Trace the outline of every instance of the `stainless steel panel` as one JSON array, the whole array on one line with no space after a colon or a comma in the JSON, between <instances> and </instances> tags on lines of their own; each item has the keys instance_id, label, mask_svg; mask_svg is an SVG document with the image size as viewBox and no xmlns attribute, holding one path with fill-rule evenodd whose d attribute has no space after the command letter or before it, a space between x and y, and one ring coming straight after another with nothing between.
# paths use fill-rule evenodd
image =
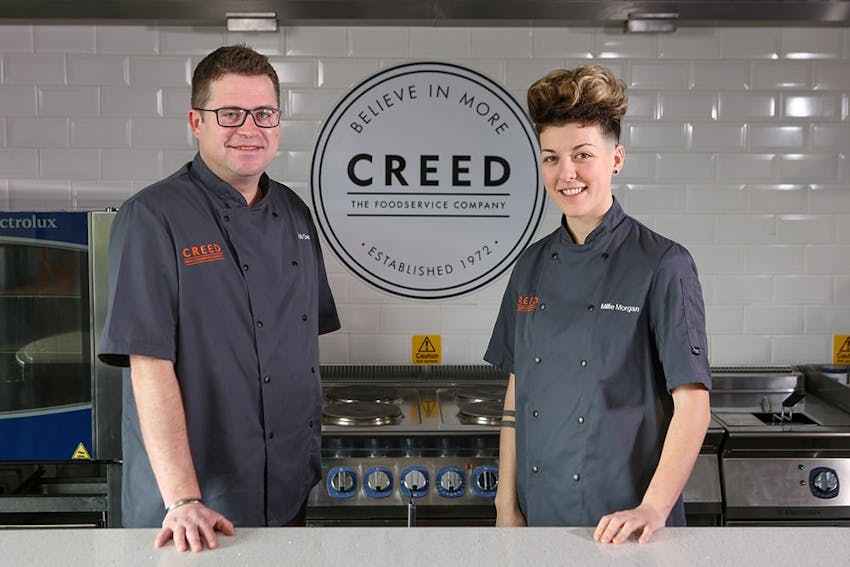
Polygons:
<instances>
[{"instance_id":1,"label":"stainless steel panel","mask_svg":"<svg viewBox=\"0 0 850 567\"><path fill-rule=\"evenodd\" d=\"M685 503L721 503L722 499L718 455L714 454L702 454L698 457L690 477L683 491L683 499Z\"/></svg>"},{"instance_id":2,"label":"stainless steel panel","mask_svg":"<svg viewBox=\"0 0 850 567\"><path fill-rule=\"evenodd\" d=\"M798 458L770 458L766 452L763 457L723 458L723 475L727 508L738 507L807 507L812 508L850 506L850 459L842 458L813 458L805 456ZM836 497L827 499L819 498L813 495L809 482L810 471L819 467L828 467L837 473L840 488Z\"/></svg>"},{"instance_id":3,"label":"stainless steel panel","mask_svg":"<svg viewBox=\"0 0 850 567\"><path fill-rule=\"evenodd\" d=\"M121 395L122 373L120 368L108 366L100 362L96 355L105 321L108 304L108 247L109 233L115 213L110 211L91 212L89 216L90 255L89 281L91 293L90 319L93 416L93 441L94 447L92 456L93 460L121 460Z\"/></svg>"}]
</instances>

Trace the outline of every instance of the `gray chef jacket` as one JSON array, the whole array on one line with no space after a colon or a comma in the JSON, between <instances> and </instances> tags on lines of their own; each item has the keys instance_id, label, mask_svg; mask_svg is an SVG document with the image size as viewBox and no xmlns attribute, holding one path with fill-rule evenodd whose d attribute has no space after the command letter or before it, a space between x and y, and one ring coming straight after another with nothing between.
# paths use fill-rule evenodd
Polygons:
<instances>
[{"instance_id":1,"label":"gray chef jacket","mask_svg":"<svg viewBox=\"0 0 850 567\"><path fill-rule=\"evenodd\" d=\"M484 360L515 375L517 488L520 506L529 526L595 526L603 515L638 506L656 469L673 410L671 390L687 383L700 383L711 388L702 294L693 260L685 248L657 234L624 213L616 200L598 227L587 238L584 245L575 245L563 220L561 228L530 246L519 258L507 287ZM684 511L681 497L668 518L667 525L684 525Z\"/></svg>"},{"instance_id":2,"label":"gray chef jacket","mask_svg":"<svg viewBox=\"0 0 850 567\"><path fill-rule=\"evenodd\" d=\"M293 191L263 175L259 185L265 197L251 208L239 192L212 173L199 156L170 177L137 193L121 206L111 229L109 257L109 309L98 356L107 364L128 367L130 353L174 361L185 410L190 447L204 501L239 526L284 525L293 519L320 476L321 390L318 363L318 335L340 328L313 220L305 204ZM159 527L164 517L163 504L143 443L128 370L124 370L122 515L124 527Z\"/></svg>"}]
</instances>

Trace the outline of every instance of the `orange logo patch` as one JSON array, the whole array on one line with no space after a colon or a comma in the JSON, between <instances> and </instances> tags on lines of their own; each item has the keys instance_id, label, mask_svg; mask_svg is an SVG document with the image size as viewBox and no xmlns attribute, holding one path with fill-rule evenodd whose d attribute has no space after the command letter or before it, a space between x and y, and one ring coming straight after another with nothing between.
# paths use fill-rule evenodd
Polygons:
<instances>
[{"instance_id":1,"label":"orange logo patch","mask_svg":"<svg viewBox=\"0 0 850 567\"><path fill-rule=\"evenodd\" d=\"M538 296L523 296L518 296L517 309L518 312L530 312L535 310L539 300Z\"/></svg>"},{"instance_id":2,"label":"orange logo patch","mask_svg":"<svg viewBox=\"0 0 850 567\"><path fill-rule=\"evenodd\" d=\"M184 259L184 264L188 266L208 262L224 260L222 248L218 243L207 243L183 248L181 252Z\"/></svg>"}]
</instances>

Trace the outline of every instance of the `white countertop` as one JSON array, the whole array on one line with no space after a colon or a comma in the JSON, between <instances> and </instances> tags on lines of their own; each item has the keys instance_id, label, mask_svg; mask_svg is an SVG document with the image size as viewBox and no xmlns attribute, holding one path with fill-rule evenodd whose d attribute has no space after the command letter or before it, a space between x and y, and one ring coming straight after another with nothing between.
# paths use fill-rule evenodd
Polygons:
<instances>
[{"instance_id":1,"label":"white countertop","mask_svg":"<svg viewBox=\"0 0 850 567\"><path fill-rule=\"evenodd\" d=\"M453 565L467 567L514 565L539 567L553 565L599 566L612 565L685 567L696 564L715 567L742 566L836 567L850 564L850 528L829 527L671 528L660 531L649 544L641 545L632 541L619 545L600 545L592 541L592 528L365 528L242 528L232 537L219 536L219 549L198 554L176 552L172 544L157 550L152 545L157 530L99 529L0 530L0 564L7 566L83 566L87 567L155 565L164 567L188 565L221 566L337 566L404 567Z\"/></svg>"}]
</instances>

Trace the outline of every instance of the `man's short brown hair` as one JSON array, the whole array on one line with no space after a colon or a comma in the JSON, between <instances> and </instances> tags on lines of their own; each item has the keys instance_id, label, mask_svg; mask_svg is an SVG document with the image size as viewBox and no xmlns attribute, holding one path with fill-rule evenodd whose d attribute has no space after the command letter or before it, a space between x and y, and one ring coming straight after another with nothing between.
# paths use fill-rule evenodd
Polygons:
<instances>
[{"instance_id":1,"label":"man's short brown hair","mask_svg":"<svg viewBox=\"0 0 850 567\"><path fill-rule=\"evenodd\" d=\"M220 47L202 59L194 70L192 81L191 106L195 108L203 108L209 99L211 83L226 74L234 74L246 76L253 76L266 75L274 84L278 105L280 100L280 87L277 73L269 62L267 57L258 53L244 44L236 45Z\"/></svg>"}]
</instances>

